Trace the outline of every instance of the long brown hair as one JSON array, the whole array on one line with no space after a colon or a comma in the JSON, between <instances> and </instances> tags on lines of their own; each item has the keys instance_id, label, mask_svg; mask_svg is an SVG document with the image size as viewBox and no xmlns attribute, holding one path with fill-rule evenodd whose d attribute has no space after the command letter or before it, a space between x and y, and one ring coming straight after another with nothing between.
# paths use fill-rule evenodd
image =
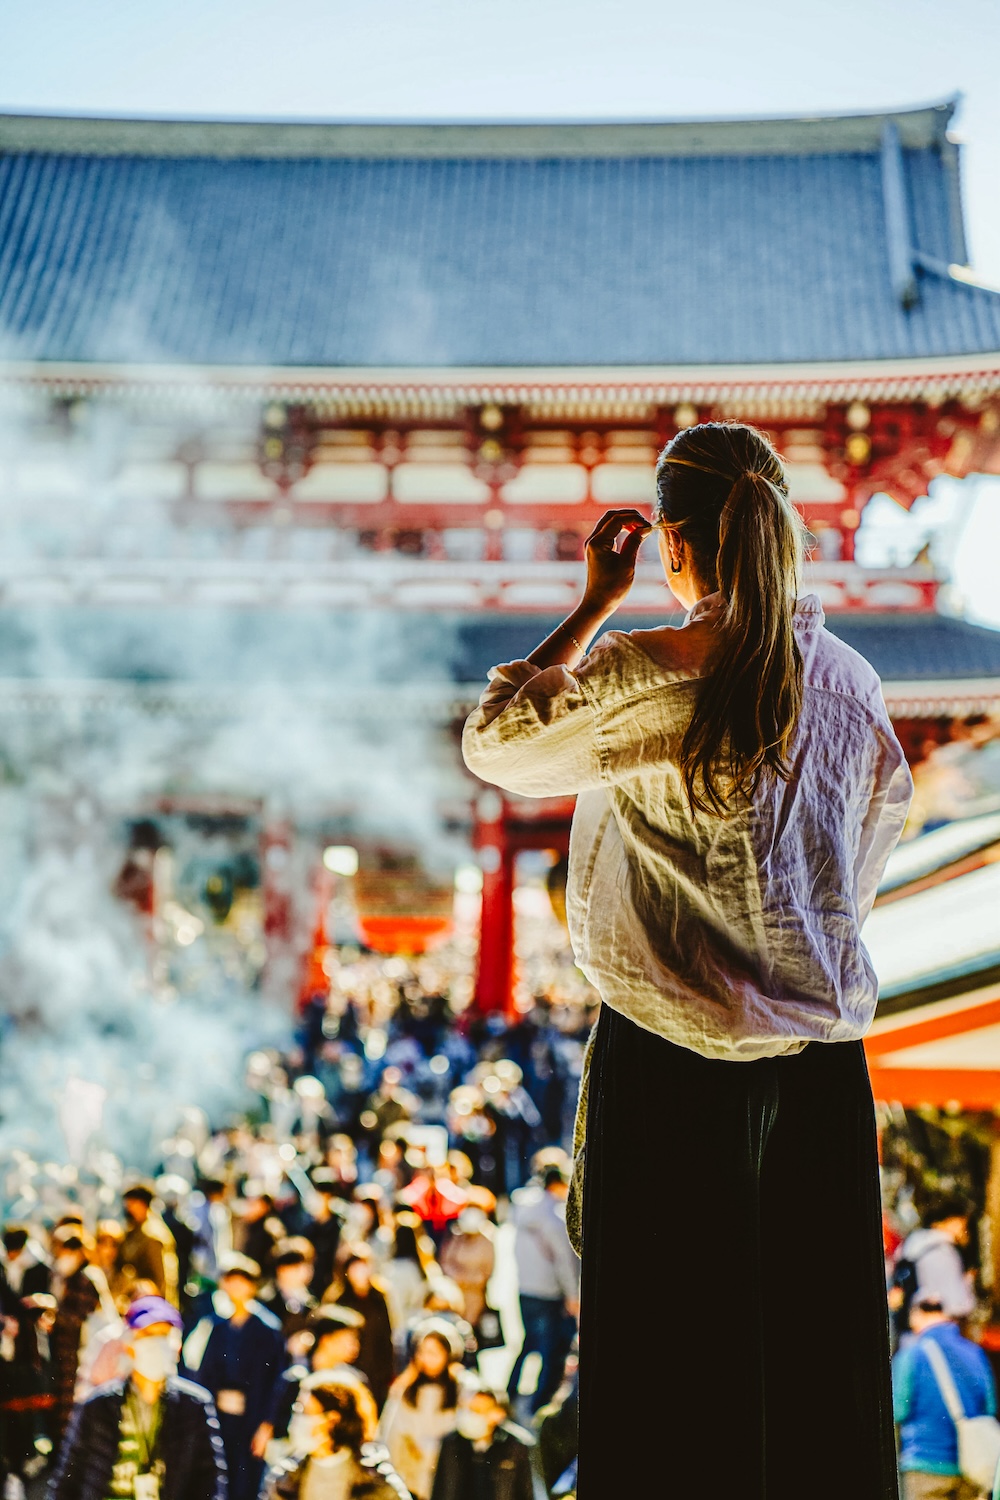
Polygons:
<instances>
[{"instance_id":1,"label":"long brown hair","mask_svg":"<svg viewBox=\"0 0 1000 1500\"><path fill-rule=\"evenodd\" d=\"M684 430L663 449L657 464L657 520L677 529L690 549L694 573L707 592L720 591L725 606L680 756L683 777L691 808L724 816L738 799L751 798L768 777L790 780L789 750L801 707L803 665L792 627L802 559L804 525L791 503L780 458L767 438L753 427L735 423L706 423Z\"/></svg>"}]
</instances>

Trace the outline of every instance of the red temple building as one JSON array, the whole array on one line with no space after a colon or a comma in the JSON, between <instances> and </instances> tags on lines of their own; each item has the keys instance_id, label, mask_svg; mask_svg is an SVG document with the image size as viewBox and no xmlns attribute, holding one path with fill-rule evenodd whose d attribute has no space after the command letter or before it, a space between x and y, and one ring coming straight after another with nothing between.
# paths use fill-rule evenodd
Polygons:
<instances>
[{"instance_id":1,"label":"red temple building","mask_svg":"<svg viewBox=\"0 0 1000 1500\"><path fill-rule=\"evenodd\" d=\"M73 436L86 428L107 435L102 510L126 540L111 555L79 524L72 546L37 545L0 565L0 615L55 609L68 632L103 611L131 609L142 641L223 606L264 617L308 659L337 652L346 619L389 610L409 635L429 616L450 622L447 681L428 673L425 700L444 728L461 715L492 662L523 655L576 600L584 537L608 505L650 503L656 451L681 428L706 419L749 419L770 432L787 461L792 493L815 538L808 585L822 596L831 628L875 663L898 731L914 764L966 723L1000 716L1000 636L940 610L939 579L928 562L874 571L855 562L855 540L870 497L883 492L909 508L939 475L1000 474L1000 294L979 284L967 263L953 103L883 114L750 121L429 125L145 121L7 116L0 119L0 378L11 439L9 479L26 530L89 500ZM900 978L871 1043L880 1081L906 1102L928 1097L928 1068L947 1068L950 1090L963 1063L911 1063L914 1050L972 1024L1000 1028L1000 904L982 912L996 951ZM570 807L514 804L465 783L485 880L478 1005L506 1007L511 997L514 859L521 848L565 848ZM664 613L656 564L641 563L624 625ZM931 876L938 898L996 858L996 838L975 868L944 857ZM1000 1102L1000 1053L972 1092ZM905 1006L920 1008L922 1032L901 1021ZM188 542L164 553L166 528Z\"/></svg>"}]
</instances>

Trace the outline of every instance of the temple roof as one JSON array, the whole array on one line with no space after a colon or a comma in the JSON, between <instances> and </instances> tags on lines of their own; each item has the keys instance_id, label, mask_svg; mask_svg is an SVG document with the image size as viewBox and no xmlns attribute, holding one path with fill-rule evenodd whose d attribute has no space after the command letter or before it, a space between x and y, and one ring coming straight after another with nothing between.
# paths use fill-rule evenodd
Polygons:
<instances>
[{"instance_id":1,"label":"temple roof","mask_svg":"<svg viewBox=\"0 0 1000 1500\"><path fill-rule=\"evenodd\" d=\"M712 366L942 358L1000 351L1000 294L974 284L967 274L956 146L946 134L954 103L924 109L860 116L774 120L600 124L356 125L0 117L0 353L12 361L351 368Z\"/></svg>"},{"instance_id":2,"label":"temple roof","mask_svg":"<svg viewBox=\"0 0 1000 1500\"><path fill-rule=\"evenodd\" d=\"M557 615L458 615L445 611L339 611L306 607L246 609L207 605L102 607L62 604L57 607L7 605L0 610L0 649L7 681L46 679L188 684L213 691L223 682L238 689L278 681L342 695L350 686L381 692L390 684L406 683L435 691L437 700L474 697L494 664L525 657L560 621ZM887 686L901 682L916 693L920 683L961 690L961 684L988 682L995 693L1000 689L1000 632L944 616L916 613L827 616L827 627L869 658ZM650 618L623 615L614 619L614 629L649 628Z\"/></svg>"},{"instance_id":3,"label":"temple roof","mask_svg":"<svg viewBox=\"0 0 1000 1500\"><path fill-rule=\"evenodd\" d=\"M987 629L960 619L929 613L885 613L862 615L827 615L827 628L870 661L885 684L940 684L1000 678L1000 630ZM501 620L484 617L461 622L459 637L459 658L454 669L457 680L465 682L484 681L487 670L498 662L524 658L559 621L554 617L523 617ZM650 619L628 618L624 612L611 623L615 629L650 628Z\"/></svg>"}]
</instances>

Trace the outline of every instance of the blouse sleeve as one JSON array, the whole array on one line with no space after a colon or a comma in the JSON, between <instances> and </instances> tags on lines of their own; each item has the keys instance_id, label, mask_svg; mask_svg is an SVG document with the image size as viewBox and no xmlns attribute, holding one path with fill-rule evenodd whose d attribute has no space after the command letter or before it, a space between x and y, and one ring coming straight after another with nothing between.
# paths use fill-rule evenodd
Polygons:
<instances>
[{"instance_id":1,"label":"blouse sleeve","mask_svg":"<svg viewBox=\"0 0 1000 1500\"><path fill-rule=\"evenodd\" d=\"M482 779L517 795L540 796L569 795L601 785L602 775L594 713L575 675L562 665L542 670L525 660L494 667L479 704L467 720L463 735L463 754L467 767Z\"/></svg>"},{"instance_id":2,"label":"blouse sleeve","mask_svg":"<svg viewBox=\"0 0 1000 1500\"><path fill-rule=\"evenodd\" d=\"M883 706L884 719L878 731L878 757L873 795L864 820L856 865L856 883L859 924L863 924L871 911L886 864L902 833L913 792L913 781L902 749Z\"/></svg>"}]
</instances>

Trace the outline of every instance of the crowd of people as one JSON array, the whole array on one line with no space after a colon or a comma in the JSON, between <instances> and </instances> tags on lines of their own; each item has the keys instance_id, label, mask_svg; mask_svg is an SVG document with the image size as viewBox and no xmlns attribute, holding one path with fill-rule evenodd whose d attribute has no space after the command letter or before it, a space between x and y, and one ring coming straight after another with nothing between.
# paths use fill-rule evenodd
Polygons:
<instances>
[{"instance_id":1,"label":"crowd of people","mask_svg":"<svg viewBox=\"0 0 1000 1500\"><path fill-rule=\"evenodd\" d=\"M154 1176L123 1181L113 1203L106 1179L79 1172L70 1188L38 1194L19 1177L0 1255L0 1470L5 1500L45 1494L55 1500L379 1500L540 1500L549 1493L572 1493L575 1446L572 1423L579 1268L564 1223L570 1164L564 1148L585 1038L585 1021L554 1015L544 1003L516 1023L456 1024L443 1005L401 999L382 1048L368 1046L351 1005L340 1013L334 1035L307 1007L294 1053L254 1055L247 1074L260 1102L245 1118L213 1132L195 1110L163 1148ZM488 1300L499 1224L512 1219L523 1337ZM502 1365L483 1356L509 1344L510 1379L501 1389L490 1382Z\"/></svg>"},{"instance_id":2,"label":"crowd of people","mask_svg":"<svg viewBox=\"0 0 1000 1500\"><path fill-rule=\"evenodd\" d=\"M382 1046L374 1047L350 1004L324 1030L307 1007L294 1052L251 1057L248 1075L258 1106L216 1131L194 1110L164 1145L156 1174L121 1182L113 1200L106 1175L84 1172L34 1192L24 1162L6 1182L10 1208L0 1253L0 1489L7 1500L315 1500L530 1500L573 1493L577 1447L576 1341L580 1269L566 1229L571 1117L588 1017L556 1015L543 1003L520 1021L458 1024L443 1005L401 997ZM994 1378L988 1356L967 1336L976 1306L967 1203L939 1196L908 1236L887 1238L887 1277L896 1333L893 1390L905 1500L972 1500L955 1422L996 1413ZM520 1323L491 1305L500 1224L511 1223Z\"/></svg>"}]
</instances>

